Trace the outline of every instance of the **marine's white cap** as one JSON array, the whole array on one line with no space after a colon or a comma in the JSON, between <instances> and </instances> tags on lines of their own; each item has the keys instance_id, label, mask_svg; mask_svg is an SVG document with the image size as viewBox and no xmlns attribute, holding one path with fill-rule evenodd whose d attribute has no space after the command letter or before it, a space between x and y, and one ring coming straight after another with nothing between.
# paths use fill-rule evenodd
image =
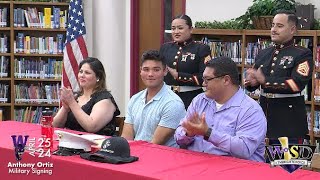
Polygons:
<instances>
[{"instance_id":1,"label":"marine's white cap","mask_svg":"<svg viewBox=\"0 0 320 180\"><path fill-rule=\"evenodd\" d=\"M91 145L96 145L97 143L93 140L88 139L90 138L83 137L80 135L64 131L59 130L55 130L56 135L57 134L59 141L59 147L62 147L76 149L82 149L85 151L91 151Z\"/></svg>"}]
</instances>

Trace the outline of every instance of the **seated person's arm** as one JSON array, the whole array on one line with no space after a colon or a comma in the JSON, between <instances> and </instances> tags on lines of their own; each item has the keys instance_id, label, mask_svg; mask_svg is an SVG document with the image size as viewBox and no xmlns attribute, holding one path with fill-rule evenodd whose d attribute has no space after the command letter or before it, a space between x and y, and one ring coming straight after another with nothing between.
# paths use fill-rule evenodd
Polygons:
<instances>
[{"instance_id":1,"label":"seated person's arm","mask_svg":"<svg viewBox=\"0 0 320 180\"><path fill-rule=\"evenodd\" d=\"M133 125L128 123L124 123L124 124L121 136L122 137L128 140L134 140L134 132Z\"/></svg>"},{"instance_id":2,"label":"seated person's arm","mask_svg":"<svg viewBox=\"0 0 320 180\"><path fill-rule=\"evenodd\" d=\"M90 132L94 133L98 131L108 124L112 119L115 111L116 111L116 107L115 106L110 99L103 99L96 103L93 107L90 115L86 114L82 109L79 104L75 101L69 103L69 106L74 115L78 122L82 127L84 129L88 132Z\"/></svg>"},{"instance_id":3,"label":"seated person's arm","mask_svg":"<svg viewBox=\"0 0 320 180\"><path fill-rule=\"evenodd\" d=\"M162 145L166 143L174 133L175 131L175 129L168 128L164 127L162 127L158 125L154 133L153 137L151 141L151 143L158 144Z\"/></svg>"},{"instance_id":4,"label":"seated person's arm","mask_svg":"<svg viewBox=\"0 0 320 180\"><path fill-rule=\"evenodd\" d=\"M59 110L55 116L54 116L52 125L54 126L52 127L65 127L65 124L67 120L67 116L69 111L70 111L69 107L68 107L65 105L63 105Z\"/></svg>"},{"instance_id":5,"label":"seated person's arm","mask_svg":"<svg viewBox=\"0 0 320 180\"><path fill-rule=\"evenodd\" d=\"M173 101L169 103L168 104L168 105L164 107L160 122L159 123L153 134L153 137L151 141L152 143L164 145L174 134L175 130L178 126L181 119L183 119L186 113L183 102L181 101Z\"/></svg>"},{"instance_id":6,"label":"seated person's arm","mask_svg":"<svg viewBox=\"0 0 320 180\"><path fill-rule=\"evenodd\" d=\"M192 101L188 108L186 115L180 122L178 127L175 132L174 136L177 143L180 147L185 147L192 143L194 141L194 137L192 136L187 136L186 130L182 125L184 121L188 121L186 120L194 113L196 109L195 106L196 106L194 101Z\"/></svg>"}]
</instances>

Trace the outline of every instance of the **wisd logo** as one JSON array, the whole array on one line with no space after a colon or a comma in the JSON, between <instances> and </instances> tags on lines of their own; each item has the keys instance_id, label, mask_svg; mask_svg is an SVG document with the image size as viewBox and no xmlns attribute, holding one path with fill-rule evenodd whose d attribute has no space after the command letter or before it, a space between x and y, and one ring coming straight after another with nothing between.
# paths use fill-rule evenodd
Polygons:
<instances>
[{"instance_id":1,"label":"wisd logo","mask_svg":"<svg viewBox=\"0 0 320 180\"><path fill-rule=\"evenodd\" d=\"M27 135L24 136L24 139L22 135L16 136L18 135L13 135L10 137L12 137L15 153L16 160L19 161L22 159L22 157L21 159L23 153L24 153L27 141L29 136Z\"/></svg>"}]
</instances>

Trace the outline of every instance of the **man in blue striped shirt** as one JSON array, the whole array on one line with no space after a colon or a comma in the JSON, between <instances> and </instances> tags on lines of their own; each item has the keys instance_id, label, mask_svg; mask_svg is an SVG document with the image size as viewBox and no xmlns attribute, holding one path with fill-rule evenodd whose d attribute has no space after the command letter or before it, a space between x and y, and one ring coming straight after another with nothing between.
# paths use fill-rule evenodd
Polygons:
<instances>
[{"instance_id":1,"label":"man in blue striped shirt","mask_svg":"<svg viewBox=\"0 0 320 180\"><path fill-rule=\"evenodd\" d=\"M181 122L175 133L176 140L179 145L190 150L219 155L225 155L262 162L264 162L265 143L264 142L267 128L267 124L265 116L259 104L244 93L244 90L240 87L239 76L236 64L229 58L223 57L219 57L207 62L203 77L203 84L206 88L206 92L201 94L194 98L187 111L187 115Z\"/></svg>"},{"instance_id":2,"label":"man in blue striped shirt","mask_svg":"<svg viewBox=\"0 0 320 180\"><path fill-rule=\"evenodd\" d=\"M165 75L167 74L166 65L160 57L158 51L151 50L146 52L142 55L140 72L141 78L147 88L144 90L134 95L130 100L128 106L124 127L121 135L128 140L142 140L157 144L159 144L174 147L178 147L173 137L174 131L178 127L180 120L184 117L186 113L184 105L179 96L172 91L170 87L165 84L163 80Z\"/></svg>"}]
</instances>

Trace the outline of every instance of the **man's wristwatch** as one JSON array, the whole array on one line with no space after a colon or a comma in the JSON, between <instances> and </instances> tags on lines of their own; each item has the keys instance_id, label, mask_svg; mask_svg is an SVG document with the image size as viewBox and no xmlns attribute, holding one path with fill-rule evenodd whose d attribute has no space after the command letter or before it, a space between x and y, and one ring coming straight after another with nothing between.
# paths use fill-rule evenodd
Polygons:
<instances>
[{"instance_id":1,"label":"man's wristwatch","mask_svg":"<svg viewBox=\"0 0 320 180\"><path fill-rule=\"evenodd\" d=\"M206 132L204 136L204 140L208 140L211 134L212 130L213 129L209 128L208 129Z\"/></svg>"}]
</instances>

